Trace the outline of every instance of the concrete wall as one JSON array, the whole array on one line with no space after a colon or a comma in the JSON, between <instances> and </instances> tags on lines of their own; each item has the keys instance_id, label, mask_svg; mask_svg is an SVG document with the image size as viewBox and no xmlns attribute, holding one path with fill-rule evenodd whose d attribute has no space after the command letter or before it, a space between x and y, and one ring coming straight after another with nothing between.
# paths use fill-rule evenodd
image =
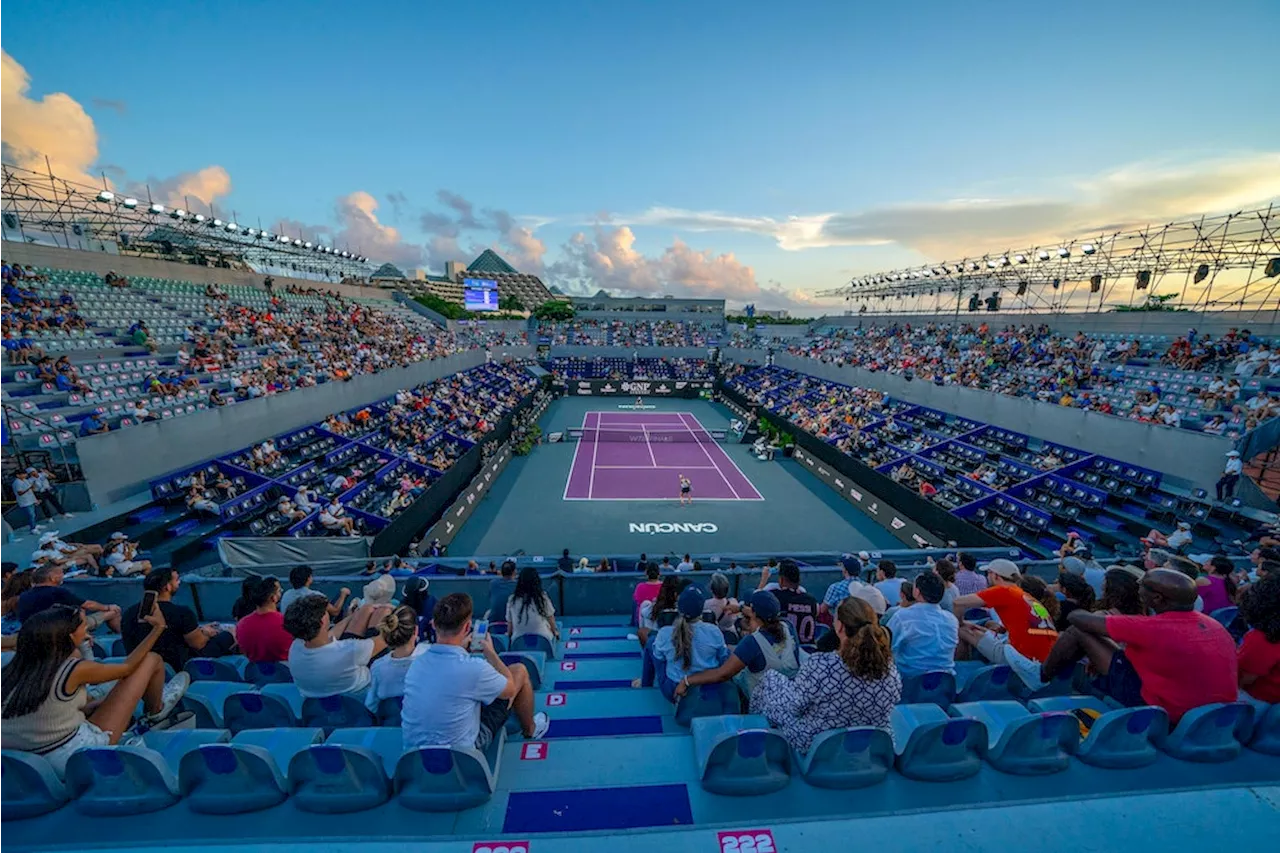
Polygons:
<instances>
[{"instance_id":1,"label":"concrete wall","mask_svg":"<svg viewBox=\"0 0 1280 853\"><path fill-rule=\"evenodd\" d=\"M856 326L860 324L885 326L896 322L920 326L930 322L951 323L958 321L977 324L985 322L997 329L1010 325L1047 324L1056 332L1071 334L1075 332L1170 335L1183 335L1192 327L1205 334L1219 335L1231 328L1248 328L1255 334L1267 336L1280 334L1280 302L1271 311L1175 312L1124 312L1057 314L1046 314L967 312L933 314L874 314L823 317L816 325Z\"/></svg>"},{"instance_id":2,"label":"concrete wall","mask_svg":"<svg viewBox=\"0 0 1280 853\"><path fill-rule=\"evenodd\" d=\"M840 367L780 353L775 360L776 365L845 384L882 389L895 398L933 408L1159 471L1192 484L1210 489L1221 474L1225 453L1234 448L1234 442L1227 438L1151 424L1069 408L1020 397L1011 397L959 386L943 386L849 366Z\"/></svg>"},{"instance_id":3,"label":"concrete wall","mask_svg":"<svg viewBox=\"0 0 1280 853\"><path fill-rule=\"evenodd\" d=\"M149 481L175 470L237 450L263 439L322 420L328 414L361 406L393 394L396 390L428 382L484 363L484 351L474 350L444 358L355 378L348 382L336 382L198 412L170 422L150 422L107 434L81 438L76 446L93 501L100 505L123 498L146 488Z\"/></svg>"},{"instance_id":4,"label":"concrete wall","mask_svg":"<svg viewBox=\"0 0 1280 853\"><path fill-rule=\"evenodd\" d=\"M213 268L146 258L5 241L0 248L0 253L6 261L58 269L92 272L101 275L113 270L126 277L142 276L207 284L262 287L263 275L254 271ZM392 299L391 291L380 288L348 285L273 275L277 289L283 290L291 285L337 292L346 297Z\"/></svg>"},{"instance_id":5,"label":"concrete wall","mask_svg":"<svg viewBox=\"0 0 1280 853\"><path fill-rule=\"evenodd\" d=\"M484 321L483 329L494 332L504 332L517 335L528 331L528 319L504 320ZM467 330L470 326L470 321L447 320L448 328L452 331Z\"/></svg>"}]
</instances>

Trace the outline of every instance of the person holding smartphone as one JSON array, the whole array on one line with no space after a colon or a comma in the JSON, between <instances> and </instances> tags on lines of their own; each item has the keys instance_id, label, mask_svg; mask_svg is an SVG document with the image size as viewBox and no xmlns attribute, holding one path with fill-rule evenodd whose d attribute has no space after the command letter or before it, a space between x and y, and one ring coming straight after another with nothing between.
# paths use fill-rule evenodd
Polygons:
<instances>
[{"instance_id":1,"label":"person holding smartphone","mask_svg":"<svg viewBox=\"0 0 1280 853\"><path fill-rule=\"evenodd\" d=\"M153 570L144 580L145 594L154 597L155 607L163 613L167 627L154 643L156 653L176 671L182 671L190 657L219 657L231 654L236 650L235 636L214 623L201 625L193 609L172 601L181 584L179 573L171 567L163 567ZM121 634L125 649L130 652L141 645L148 635L144 601L127 607L122 616Z\"/></svg>"},{"instance_id":2,"label":"person holding smartphone","mask_svg":"<svg viewBox=\"0 0 1280 853\"><path fill-rule=\"evenodd\" d=\"M67 758L80 747L118 744L131 729L137 704L142 700L145 712L141 722L149 726L164 720L174 709L190 684L190 675L181 671L166 685L163 659L152 649L167 627L163 609L156 607L142 617L149 631L122 663L109 664L82 659L78 650L88 637L88 625L80 608L59 604L36 613L22 623L16 654L6 667L0 697L0 736L6 749L15 749L43 755L60 775L64 775ZM116 682L102 700L90 703L87 686Z\"/></svg>"}]
</instances>

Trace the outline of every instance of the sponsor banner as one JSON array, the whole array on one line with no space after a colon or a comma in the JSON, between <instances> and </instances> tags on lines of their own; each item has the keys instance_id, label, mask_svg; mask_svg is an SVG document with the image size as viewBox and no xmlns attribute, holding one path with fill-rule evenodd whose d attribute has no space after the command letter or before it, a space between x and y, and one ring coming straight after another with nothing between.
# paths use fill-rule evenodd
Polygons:
<instances>
[{"instance_id":1,"label":"sponsor banner","mask_svg":"<svg viewBox=\"0 0 1280 853\"><path fill-rule=\"evenodd\" d=\"M718 526L713 523L701 523L667 522L651 523L628 523L628 533L651 534L693 533L702 534L714 534L718 532Z\"/></svg>"},{"instance_id":2,"label":"sponsor banner","mask_svg":"<svg viewBox=\"0 0 1280 853\"><path fill-rule=\"evenodd\" d=\"M894 508L850 483L844 476L832 471L798 445L794 451L794 458L809 468L815 475L849 502L858 508L904 543L913 547L932 547L935 543L924 528Z\"/></svg>"},{"instance_id":3,"label":"sponsor banner","mask_svg":"<svg viewBox=\"0 0 1280 853\"><path fill-rule=\"evenodd\" d=\"M448 546L468 518L479 504L484 495L496 481L512 457L510 445L502 445L477 473L465 490L445 512L440 521L425 533L421 541L426 544L438 538L443 546Z\"/></svg>"},{"instance_id":4,"label":"sponsor banner","mask_svg":"<svg viewBox=\"0 0 1280 853\"><path fill-rule=\"evenodd\" d=\"M714 380L681 381L669 380L573 380L568 383L568 390L571 395L582 396L625 396L697 398L714 389Z\"/></svg>"}]
</instances>

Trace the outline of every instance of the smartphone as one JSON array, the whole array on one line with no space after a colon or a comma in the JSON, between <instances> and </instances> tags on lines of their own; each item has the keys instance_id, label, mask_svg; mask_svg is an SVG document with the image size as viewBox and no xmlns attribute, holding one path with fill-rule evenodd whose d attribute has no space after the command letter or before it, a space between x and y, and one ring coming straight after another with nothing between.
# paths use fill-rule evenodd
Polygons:
<instances>
[{"instance_id":1,"label":"smartphone","mask_svg":"<svg viewBox=\"0 0 1280 853\"><path fill-rule=\"evenodd\" d=\"M150 590L145 592L138 612L138 622L145 622L145 617L151 614L155 606L158 593Z\"/></svg>"},{"instance_id":2,"label":"smartphone","mask_svg":"<svg viewBox=\"0 0 1280 853\"><path fill-rule=\"evenodd\" d=\"M482 651L483 647L483 640L488 630L488 620L475 620L473 624L473 632L470 643L471 651L475 652Z\"/></svg>"}]
</instances>

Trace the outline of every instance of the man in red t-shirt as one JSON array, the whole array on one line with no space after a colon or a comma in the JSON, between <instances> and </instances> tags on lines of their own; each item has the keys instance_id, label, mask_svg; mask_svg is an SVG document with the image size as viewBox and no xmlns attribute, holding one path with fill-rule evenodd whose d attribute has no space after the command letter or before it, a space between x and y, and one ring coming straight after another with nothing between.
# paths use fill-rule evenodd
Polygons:
<instances>
[{"instance_id":1,"label":"man in red t-shirt","mask_svg":"<svg viewBox=\"0 0 1280 853\"><path fill-rule=\"evenodd\" d=\"M1176 570L1158 569L1146 573L1139 588L1143 607L1155 614L1150 616L1112 615L1076 610L1067 617L1071 627L1064 633L1043 666L1042 677L1046 679L1085 656L1103 678L1102 688L1124 706L1153 705L1164 708L1174 726L1188 710L1207 704L1237 700L1237 668L1235 644L1229 633L1216 620L1194 611L1198 588L1188 576Z\"/></svg>"},{"instance_id":2,"label":"man in red t-shirt","mask_svg":"<svg viewBox=\"0 0 1280 853\"><path fill-rule=\"evenodd\" d=\"M237 623L236 634L241 653L252 663L275 663L287 661L293 638L283 627L283 616L277 608L282 594L280 583L275 577L264 577L246 594L249 602L254 608L253 612L245 616Z\"/></svg>"},{"instance_id":3,"label":"man in red t-shirt","mask_svg":"<svg viewBox=\"0 0 1280 853\"><path fill-rule=\"evenodd\" d=\"M1052 617L1042 604L1020 588L1021 572L1016 564L1006 559L996 559L986 565L989 587L974 594L957 597L952 608L961 615L971 607L994 609L1004 632L1000 633L987 627L963 621L959 630L960 637L991 663L1008 665L1032 691L1044 686L1040 673L1041 663L1048 655L1058 637Z\"/></svg>"}]
</instances>

